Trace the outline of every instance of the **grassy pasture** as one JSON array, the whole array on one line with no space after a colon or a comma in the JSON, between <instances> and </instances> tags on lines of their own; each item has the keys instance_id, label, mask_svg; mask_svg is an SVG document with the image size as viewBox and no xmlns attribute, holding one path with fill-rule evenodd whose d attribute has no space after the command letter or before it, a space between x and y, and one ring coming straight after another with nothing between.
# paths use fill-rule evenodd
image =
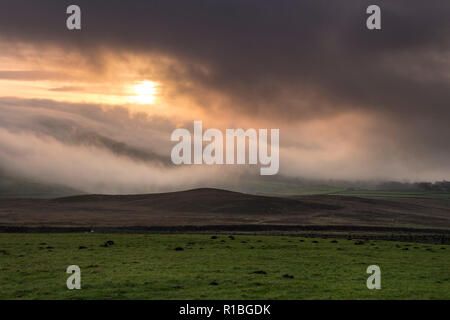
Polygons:
<instances>
[{"instance_id":1,"label":"grassy pasture","mask_svg":"<svg viewBox=\"0 0 450 320\"><path fill-rule=\"evenodd\" d=\"M261 194L277 196L310 195L333 195L352 196L366 198L412 198L435 199L446 199L450 200L450 192L429 191L421 190L390 190L386 189L374 190L355 188L350 188L326 185L325 184L299 185L294 183L284 182L265 181L263 184L252 180L246 182L246 186L256 194ZM235 189L239 191L239 188Z\"/></svg>"},{"instance_id":2,"label":"grassy pasture","mask_svg":"<svg viewBox=\"0 0 450 320\"><path fill-rule=\"evenodd\" d=\"M355 240L268 236L249 236L235 235L233 239L226 235L219 235L214 240L211 235L171 234L167 235L113 234L0 234L0 299L450 299L450 246L382 241L361 241ZM366 286L366 267L373 264L381 267L382 290L368 290ZM80 266L82 290L67 290L65 269L72 264ZM115 244L107 247L102 246L109 239Z\"/></svg>"}]
</instances>

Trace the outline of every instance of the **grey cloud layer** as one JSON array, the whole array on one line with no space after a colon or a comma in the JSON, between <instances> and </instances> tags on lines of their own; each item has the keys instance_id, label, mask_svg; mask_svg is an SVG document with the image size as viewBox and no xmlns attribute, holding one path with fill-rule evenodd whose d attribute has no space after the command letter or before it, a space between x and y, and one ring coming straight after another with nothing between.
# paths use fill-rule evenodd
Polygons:
<instances>
[{"instance_id":1,"label":"grey cloud layer","mask_svg":"<svg viewBox=\"0 0 450 320\"><path fill-rule=\"evenodd\" d=\"M82 32L68 32L64 25L66 1L3 1L0 5L0 34L10 41L16 40L39 44L57 44L68 51L81 50L93 64L101 68L102 61L97 52L99 48L142 53L157 53L177 58L185 65L187 72L183 75L198 86L225 95L231 101L226 105L239 112L276 116L286 119L302 119L306 117L321 117L354 108L376 110L395 118L406 112L412 117L422 117L422 111L430 112L438 118L450 118L447 106L450 99L449 81L450 5L449 1L380 1L383 31L370 33L365 27L365 8L372 2L358 0L332 1L96 1L78 1L82 9L83 27ZM204 66L209 72L202 72L197 66Z\"/></svg>"},{"instance_id":2,"label":"grey cloud layer","mask_svg":"<svg viewBox=\"0 0 450 320\"><path fill-rule=\"evenodd\" d=\"M96 63L101 64L101 60L96 54L96 50L103 47L134 52L159 53L177 58L186 65L188 72L185 76L200 86L226 94L234 102L230 106L242 112L272 113L276 108L277 115L292 119L338 111L345 108L375 108L391 114L408 111L413 117L427 108L439 115L449 116L447 105L450 99L448 72L449 68L448 58L450 41L450 3L446 1L381 1L383 30L379 32L369 32L365 27L365 8L372 2L359 0L333 1L97 1L78 1L82 9L83 27L82 32L68 32L64 25L66 1L16 1L3 1L0 5L0 34L11 41L22 40L37 44L48 43L60 45L70 51L76 49L84 52ZM205 73L198 70L197 65L205 66L210 72Z\"/></svg>"},{"instance_id":3,"label":"grey cloud layer","mask_svg":"<svg viewBox=\"0 0 450 320\"><path fill-rule=\"evenodd\" d=\"M196 187L216 181L224 181L224 175L216 168L175 167L170 161L171 142L170 135L175 126L169 120L156 117L150 118L143 114L132 114L124 107L112 107L105 109L98 105L63 103L46 100L31 100L11 98L0 98L0 171L42 182L54 183L93 193L143 193Z\"/></svg>"},{"instance_id":4,"label":"grey cloud layer","mask_svg":"<svg viewBox=\"0 0 450 320\"><path fill-rule=\"evenodd\" d=\"M59 103L48 100L27 100L11 98L0 98L0 109L3 116L0 120L0 127L16 133L23 132L40 137L51 137L62 143L77 146L90 146L104 149L118 156L123 156L135 161L142 161L165 166L170 163L170 149L167 143L167 139L174 127L168 120L156 117L150 118L143 114L131 115L127 109L119 106L104 110L99 105L87 104Z\"/></svg>"},{"instance_id":5,"label":"grey cloud layer","mask_svg":"<svg viewBox=\"0 0 450 320\"><path fill-rule=\"evenodd\" d=\"M82 51L94 68L102 69L101 50L170 56L185 67L184 73L168 72L165 76L176 85L183 80L191 81L196 88L216 93L224 98L226 111L294 124L316 119L324 119L348 112L375 114L380 128L372 131L373 137L366 137L369 145L379 146L379 150L372 150L374 169L378 159L413 162L412 170L431 169L441 170L443 178L448 178L450 151L450 76L450 2L446 0L427 1L413 0L377 1L382 9L382 31L370 32L365 27L365 9L373 1L359 0L331 1L327 0L303 1L244 1L238 0L216 1L113 1L81 0L76 2L82 7L83 31L71 33L65 29L65 8L73 2L65 1L4 1L0 2L0 37L5 41L58 46L69 52ZM201 107L208 109L210 101L190 88L186 89L181 85L176 89L183 94L191 94ZM143 159L154 157L154 153L142 154L126 147L126 154ZM114 148L109 141L91 136L90 140ZM3 78L21 75L3 74Z\"/></svg>"}]
</instances>

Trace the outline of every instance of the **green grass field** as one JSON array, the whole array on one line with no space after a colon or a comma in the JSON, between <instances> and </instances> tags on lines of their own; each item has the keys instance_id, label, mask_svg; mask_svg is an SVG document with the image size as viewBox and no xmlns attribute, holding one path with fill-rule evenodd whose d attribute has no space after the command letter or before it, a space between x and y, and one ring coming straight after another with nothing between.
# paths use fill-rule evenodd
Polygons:
<instances>
[{"instance_id":1,"label":"green grass field","mask_svg":"<svg viewBox=\"0 0 450 320\"><path fill-rule=\"evenodd\" d=\"M446 192L419 191L398 190L344 190L340 191L334 191L327 194L335 195L352 196L366 198L412 198L435 199L445 199L450 200L450 193Z\"/></svg>"},{"instance_id":2,"label":"green grass field","mask_svg":"<svg viewBox=\"0 0 450 320\"><path fill-rule=\"evenodd\" d=\"M224 234L213 240L210 235L75 234L0 234L0 299L7 299L450 299L450 246L380 241L366 241L362 244L354 244L359 240L332 239L266 236L246 236L236 235L234 241ZM381 267L381 290L368 290L366 286L366 268L373 263ZM66 286L66 267L73 264L81 267L81 290L68 290ZM108 240L113 240L115 244L108 247L100 246ZM295 278L283 278L286 273ZM259 274L254 271L263 271L267 274ZM184 249L176 251L177 246Z\"/></svg>"},{"instance_id":3,"label":"green grass field","mask_svg":"<svg viewBox=\"0 0 450 320\"><path fill-rule=\"evenodd\" d=\"M436 199L445 199L450 200L450 192L429 191L421 190L390 190L386 189L382 190L374 190L333 186L317 184L305 185L298 185L294 183L280 182L267 182L262 183L253 181L247 181L246 186L256 194L270 195L275 196L316 195L331 195L352 196L366 198L413 198ZM236 190L245 192L245 190L240 190L238 186Z\"/></svg>"}]
</instances>

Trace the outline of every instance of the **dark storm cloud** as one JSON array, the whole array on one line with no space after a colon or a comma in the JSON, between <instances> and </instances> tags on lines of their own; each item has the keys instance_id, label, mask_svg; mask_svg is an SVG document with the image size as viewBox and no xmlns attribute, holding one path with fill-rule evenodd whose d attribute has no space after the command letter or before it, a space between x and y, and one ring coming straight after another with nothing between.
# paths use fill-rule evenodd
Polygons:
<instances>
[{"instance_id":1,"label":"dark storm cloud","mask_svg":"<svg viewBox=\"0 0 450 320\"><path fill-rule=\"evenodd\" d=\"M448 118L447 104L450 98L448 76L448 60L442 58L448 56L450 40L450 1L377 1L382 9L382 31L369 32L365 27L366 7L374 1L347 0L343 1L106 1L77 1L82 10L82 32L70 32L65 27L65 9L72 1L19 1L3 1L0 5L0 34L10 41L18 40L39 44L49 43L59 45L68 51L77 50L84 52L94 65L101 68L102 60L95 52L101 48L144 53L158 53L176 58L186 65L188 72L187 77L198 85L225 94L234 102L231 107L243 112L273 113L291 119L337 112L347 108L371 108L394 114L407 111L413 116L427 108ZM210 72L200 72L197 65L205 66Z\"/></svg>"},{"instance_id":2,"label":"dark storm cloud","mask_svg":"<svg viewBox=\"0 0 450 320\"><path fill-rule=\"evenodd\" d=\"M269 119L294 123L314 119L323 119L345 113L360 113L372 116L380 125L372 133L380 152L373 151L377 156L418 162L420 167L448 169L446 162L450 155L450 132L448 125L450 118L450 60L450 2L446 0L427 1L413 0L366 1L362 0L252 1L248 0L200 1L76 1L82 10L82 31L69 31L65 28L66 8L72 1L33 1L3 0L0 4L0 36L3 42L11 43L22 42L39 46L57 46L69 53L81 52L90 63L90 67L101 72L105 62L101 55L105 49L116 54L131 53L168 56L183 65L183 71L168 68L165 76L180 93L191 95L202 108L209 109L211 101L197 89L215 93L226 99L223 112L233 112ZM382 10L382 31L370 31L365 28L366 9L369 4L378 4ZM193 83L196 90L179 85L185 80Z\"/></svg>"}]
</instances>

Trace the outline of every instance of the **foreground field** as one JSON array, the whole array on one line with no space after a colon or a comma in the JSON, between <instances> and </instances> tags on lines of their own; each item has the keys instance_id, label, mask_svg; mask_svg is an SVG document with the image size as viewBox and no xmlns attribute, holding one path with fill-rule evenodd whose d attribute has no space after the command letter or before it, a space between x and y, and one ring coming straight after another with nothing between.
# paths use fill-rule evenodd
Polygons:
<instances>
[{"instance_id":1,"label":"foreground field","mask_svg":"<svg viewBox=\"0 0 450 320\"><path fill-rule=\"evenodd\" d=\"M366 241L338 239L262 236L191 235L87 234L0 234L0 299L7 299L450 299L450 246L381 241ZM366 286L366 267L373 264L380 266L382 274L382 290L368 290ZM80 266L82 290L67 290L66 285L66 267L74 264ZM109 239L115 243L109 246L103 246Z\"/></svg>"}]
</instances>

